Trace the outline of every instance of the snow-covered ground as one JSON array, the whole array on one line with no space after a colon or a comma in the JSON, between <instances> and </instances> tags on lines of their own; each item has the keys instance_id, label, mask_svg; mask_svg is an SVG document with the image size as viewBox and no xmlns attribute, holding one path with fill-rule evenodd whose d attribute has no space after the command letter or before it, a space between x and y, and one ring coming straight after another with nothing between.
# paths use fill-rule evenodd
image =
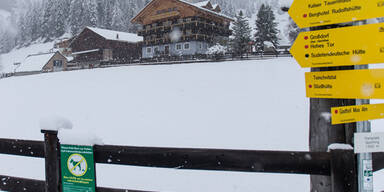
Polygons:
<instances>
[{"instance_id":1,"label":"snow-covered ground","mask_svg":"<svg viewBox=\"0 0 384 192\"><path fill-rule=\"evenodd\" d=\"M89 70L44 74L32 76L5 78L0 80L1 95L0 100L0 137L9 138L43 140L39 125L39 120L52 116L61 116L71 120L75 130L87 131L101 138L105 144L141 146L240 149L267 150L308 150L308 100L305 96L304 72L292 58L281 58L272 60L254 61L244 61L158 66L140 66ZM270 192L291 191L309 191L309 177L304 175L274 174L177 170L105 165L97 165L98 184L101 186L159 191L206 192L210 191L237 192L266 191ZM38 159L0 155L0 164L11 164L15 166L0 166L0 175L12 175L33 178L44 179L44 162ZM384 191L384 173L375 174L375 192ZM384 121L380 120L373 122L374 131L380 131Z\"/></svg>"}]
</instances>

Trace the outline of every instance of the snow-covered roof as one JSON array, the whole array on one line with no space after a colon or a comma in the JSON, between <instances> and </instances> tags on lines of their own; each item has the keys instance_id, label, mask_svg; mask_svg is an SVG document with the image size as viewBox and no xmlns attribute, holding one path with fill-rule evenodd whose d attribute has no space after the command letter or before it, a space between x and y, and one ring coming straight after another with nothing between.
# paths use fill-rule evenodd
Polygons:
<instances>
[{"instance_id":1,"label":"snow-covered roof","mask_svg":"<svg viewBox=\"0 0 384 192\"><path fill-rule=\"evenodd\" d=\"M185 0L176 0L178 1L192 6L198 8L202 10L216 15L234 21L234 18L228 16L224 14L213 11L206 8L201 7L200 4L204 4L206 2L208 3L202 6L206 6L210 1L204 1L199 3L192 3L188 2ZM152 0L151 2L147 4L144 8L141 9L135 17L131 20L132 22L147 8L151 3L155 1L156 0Z\"/></svg>"},{"instance_id":2,"label":"snow-covered roof","mask_svg":"<svg viewBox=\"0 0 384 192\"><path fill-rule=\"evenodd\" d=\"M193 3L193 5L200 7L207 6L207 4L211 1L208 0L206 1L199 2L197 3Z\"/></svg>"},{"instance_id":3,"label":"snow-covered roof","mask_svg":"<svg viewBox=\"0 0 384 192\"><path fill-rule=\"evenodd\" d=\"M88 53L95 52L99 51L101 49L91 49L93 50L88 50L77 52L73 52L72 55L76 55Z\"/></svg>"},{"instance_id":4,"label":"snow-covered roof","mask_svg":"<svg viewBox=\"0 0 384 192\"><path fill-rule=\"evenodd\" d=\"M56 53L54 52L52 53L46 53L31 55L27 56L25 59L17 69L17 72L26 72L37 71L41 71L43 68Z\"/></svg>"},{"instance_id":5,"label":"snow-covered roof","mask_svg":"<svg viewBox=\"0 0 384 192\"><path fill-rule=\"evenodd\" d=\"M124 32L110 30L98 28L91 27L87 27L87 28L103 37L108 40L123 41L135 43L142 41L143 41L143 37L139 36L136 34Z\"/></svg>"},{"instance_id":6,"label":"snow-covered roof","mask_svg":"<svg viewBox=\"0 0 384 192\"><path fill-rule=\"evenodd\" d=\"M188 2L184 0L177 0L179 1L195 7L207 12L209 12L216 15L223 17L227 19L234 20L233 18L221 13L220 13L210 10L209 9L198 6L195 4Z\"/></svg>"}]
</instances>

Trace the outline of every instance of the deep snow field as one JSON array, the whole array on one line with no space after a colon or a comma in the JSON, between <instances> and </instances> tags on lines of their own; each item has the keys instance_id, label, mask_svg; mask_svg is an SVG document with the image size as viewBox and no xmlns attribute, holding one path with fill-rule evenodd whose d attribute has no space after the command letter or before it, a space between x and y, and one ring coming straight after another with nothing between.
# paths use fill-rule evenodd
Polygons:
<instances>
[{"instance_id":1,"label":"deep snow field","mask_svg":"<svg viewBox=\"0 0 384 192\"><path fill-rule=\"evenodd\" d=\"M72 121L75 130L85 130L102 138L105 144L140 146L208 148L266 150L295 150L308 151L309 100L305 96L305 85L304 72L309 71L300 68L293 58L280 58L268 60L153 66L137 66L64 72L0 79L0 138L43 140L43 136L40 132L39 121L43 118L54 116L64 117ZM97 164L97 180L99 186L168 192L172 191L183 192L254 192L309 191L309 176L303 175L178 170L106 165ZM0 164L9 166L0 166L0 175L7 175L31 178L44 179L44 161L39 159L0 155ZM382 171L374 176L376 192L384 190L384 172ZM372 121L373 131L383 131L384 120Z\"/></svg>"}]
</instances>

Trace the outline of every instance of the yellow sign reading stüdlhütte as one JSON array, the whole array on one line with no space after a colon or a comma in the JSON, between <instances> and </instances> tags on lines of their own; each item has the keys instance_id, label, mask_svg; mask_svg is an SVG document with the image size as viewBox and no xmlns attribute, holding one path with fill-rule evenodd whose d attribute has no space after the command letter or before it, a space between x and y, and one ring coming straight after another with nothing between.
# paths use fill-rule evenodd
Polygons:
<instances>
[{"instance_id":1,"label":"yellow sign reading st\u00fcdlh\u00fctte","mask_svg":"<svg viewBox=\"0 0 384 192\"><path fill-rule=\"evenodd\" d=\"M342 23L380 17L384 17L384 0L295 0L289 10L289 14L296 23L301 28Z\"/></svg>"},{"instance_id":2,"label":"yellow sign reading st\u00fcdlh\u00fctte","mask_svg":"<svg viewBox=\"0 0 384 192\"><path fill-rule=\"evenodd\" d=\"M384 69L367 69L363 70L344 70L338 71L316 72L308 72L305 74L306 80L306 91L307 97L314 98L326 98L349 99L384 99Z\"/></svg>"},{"instance_id":3,"label":"yellow sign reading st\u00fcdlh\u00fctte","mask_svg":"<svg viewBox=\"0 0 384 192\"><path fill-rule=\"evenodd\" d=\"M313 31L300 33L300 34L293 45L290 51L301 67L325 67L336 66L357 65L379 63L384 62L384 23L379 23L377 24L372 24L360 26L346 27L333 29Z\"/></svg>"},{"instance_id":4,"label":"yellow sign reading st\u00fcdlh\u00fctte","mask_svg":"<svg viewBox=\"0 0 384 192\"><path fill-rule=\"evenodd\" d=\"M340 124L357 122L384 118L384 104L374 104L370 105L362 105L354 106L338 107L334 107L331 109L332 113L332 124Z\"/></svg>"}]
</instances>

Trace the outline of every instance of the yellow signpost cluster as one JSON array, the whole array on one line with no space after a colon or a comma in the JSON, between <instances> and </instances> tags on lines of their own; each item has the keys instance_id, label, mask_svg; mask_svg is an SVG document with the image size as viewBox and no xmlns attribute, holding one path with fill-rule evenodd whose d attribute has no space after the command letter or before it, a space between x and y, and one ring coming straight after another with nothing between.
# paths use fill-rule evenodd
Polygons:
<instances>
[{"instance_id":1,"label":"yellow signpost cluster","mask_svg":"<svg viewBox=\"0 0 384 192\"><path fill-rule=\"evenodd\" d=\"M300 33L290 51L301 67L305 68L314 67L329 67L359 65L378 63L384 63L384 23L321 30ZM306 73L306 91L307 97L316 98L355 99L384 99L384 69L351 70L318 72L310 72ZM355 0L307 0L301 1L295 0L288 12L300 28L303 28L349 22L380 17L384 17L384 0L371 0L367 1ZM348 123L375 119L384 118L380 110L370 110L362 116L356 117L364 113L351 113L337 114L332 112L332 124ZM337 111L344 111L357 106L340 107ZM367 109L373 109L373 106Z\"/></svg>"},{"instance_id":2,"label":"yellow signpost cluster","mask_svg":"<svg viewBox=\"0 0 384 192\"><path fill-rule=\"evenodd\" d=\"M331 67L361 65L377 63L384 63L384 23L365 25L303 32L297 38L290 51L301 67ZM346 70L314 72L305 73L307 97L314 98L343 99L384 99L384 69L363 69L359 70ZM288 12L300 28L312 27L357 21L380 17L384 17L384 0L295 0ZM363 136L361 132L370 132L370 128L367 122L362 122L356 124L355 143L355 153L363 153L358 155L358 180L359 192L373 192L373 180L372 157L368 152L376 152L384 150L384 146L378 145L372 145L372 141L379 142L384 139L377 135ZM342 124L384 118L384 103L375 105L363 105L336 107L331 109L332 119L332 124ZM355 100L359 104L364 104L364 100Z\"/></svg>"}]
</instances>

